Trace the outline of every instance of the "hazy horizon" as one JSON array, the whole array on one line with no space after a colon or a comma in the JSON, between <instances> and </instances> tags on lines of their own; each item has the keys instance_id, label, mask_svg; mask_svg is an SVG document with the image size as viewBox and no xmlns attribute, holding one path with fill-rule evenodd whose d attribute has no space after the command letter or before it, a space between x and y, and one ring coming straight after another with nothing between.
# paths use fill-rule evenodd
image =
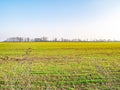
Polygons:
<instances>
[{"instance_id":1,"label":"hazy horizon","mask_svg":"<svg viewBox=\"0 0 120 90\"><path fill-rule=\"evenodd\" d=\"M19 36L20 37L28 37L32 38L45 36L51 39L56 37L59 38L63 37L66 38L72 39L76 38L87 39L103 39L120 40L120 0L0 0L0 41L5 40L6 38Z\"/></svg>"}]
</instances>

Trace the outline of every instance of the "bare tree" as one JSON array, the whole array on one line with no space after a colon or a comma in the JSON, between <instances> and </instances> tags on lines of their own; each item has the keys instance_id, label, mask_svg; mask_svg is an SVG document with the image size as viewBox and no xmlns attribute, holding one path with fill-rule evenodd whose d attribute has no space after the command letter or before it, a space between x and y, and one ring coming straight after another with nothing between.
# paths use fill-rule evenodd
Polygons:
<instances>
[{"instance_id":1,"label":"bare tree","mask_svg":"<svg viewBox=\"0 0 120 90\"><path fill-rule=\"evenodd\" d=\"M58 40L59 39L55 38L51 41L57 42Z\"/></svg>"}]
</instances>

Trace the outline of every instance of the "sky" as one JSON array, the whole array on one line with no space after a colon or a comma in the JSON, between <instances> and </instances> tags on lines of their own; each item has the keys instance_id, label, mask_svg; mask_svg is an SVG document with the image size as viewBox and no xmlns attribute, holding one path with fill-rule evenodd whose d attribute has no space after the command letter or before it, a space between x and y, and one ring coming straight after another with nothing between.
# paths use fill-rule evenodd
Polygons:
<instances>
[{"instance_id":1,"label":"sky","mask_svg":"<svg viewBox=\"0 0 120 90\"><path fill-rule=\"evenodd\" d=\"M120 0L0 0L0 41L5 40L6 38L19 36L20 37L28 37L32 38L45 36L51 39L56 37L58 38L65 37L63 38L75 39L73 38L88 39L90 40L95 39L103 39L120 40Z\"/></svg>"}]
</instances>

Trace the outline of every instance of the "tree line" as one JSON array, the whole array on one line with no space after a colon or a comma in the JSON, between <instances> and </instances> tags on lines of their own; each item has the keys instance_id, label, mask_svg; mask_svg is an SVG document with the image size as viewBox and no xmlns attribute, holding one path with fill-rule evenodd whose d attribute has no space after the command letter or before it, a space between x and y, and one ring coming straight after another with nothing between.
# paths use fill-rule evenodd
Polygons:
<instances>
[{"instance_id":1,"label":"tree line","mask_svg":"<svg viewBox=\"0 0 120 90\"><path fill-rule=\"evenodd\" d=\"M32 38L32 39L28 37L24 38L26 37L12 37L8 38L3 42L108 42L115 41L117 40L113 40L107 39L109 40L103 39L96 39L92 40L86 39L82 40L84 39L78 39L80 38L76 39L68 39L64 38L58 39L59 38L54 38L51 40L50 41L47 37L43 36L44 37L36 38Z\"/></svg>"}]
</instances>

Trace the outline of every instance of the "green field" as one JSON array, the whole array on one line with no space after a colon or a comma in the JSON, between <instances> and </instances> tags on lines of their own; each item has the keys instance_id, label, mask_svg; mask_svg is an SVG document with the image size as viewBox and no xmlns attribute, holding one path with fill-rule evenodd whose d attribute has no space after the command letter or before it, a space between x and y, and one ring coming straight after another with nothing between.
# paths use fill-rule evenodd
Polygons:
<instances>
[{"instance_id":1,"label":"green field","mask_svg":"<svg viewBox=\"0 0 120 90\"><path fill-rule=\"evenodd\" d=\"M1 42L0 45L0 90L120 90L120 42L37 42L15 43L7 43Z\"/></svg>"}]
</instances>

